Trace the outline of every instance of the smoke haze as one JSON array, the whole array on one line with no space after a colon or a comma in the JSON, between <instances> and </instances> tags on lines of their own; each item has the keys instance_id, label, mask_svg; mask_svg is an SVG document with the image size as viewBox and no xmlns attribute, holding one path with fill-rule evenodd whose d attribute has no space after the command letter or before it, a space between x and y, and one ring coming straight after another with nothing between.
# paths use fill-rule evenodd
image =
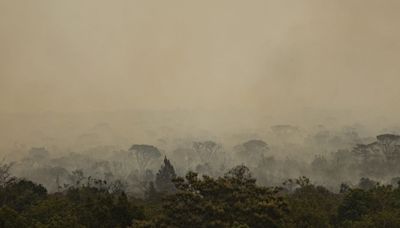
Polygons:
<instances>
[{"instance_id":1,"label":"smoke haze","mask_svg":"<svg viewBox=\"0 0 400 228\"><path fill-rule=\"evenodd\" d=\"M118 132L132 140L126 134L142 135L144 129L133 121L139 119L137 110L149 110L155 115L139 114L157 122L169 121L168 115L175 119L178 125L183 124L187 130L175 131L178 136L191 133L189 129L207 129L222 129L231 130L260 128L279 123L314 125L322 124L345 125L356 123L366 125L373 136L386 127L399 123L395 118L400 114L398 103L400 95L399 85L400 33L399 1L352 0L348 1L175 1L110 1L94 0L76 1L33 0L22 1L0 0L0 86L1 136L8 143L39 135L67 137L66 131L76 132L86 131L100 122L111 123Z\"/></svg>"}]
</instances>

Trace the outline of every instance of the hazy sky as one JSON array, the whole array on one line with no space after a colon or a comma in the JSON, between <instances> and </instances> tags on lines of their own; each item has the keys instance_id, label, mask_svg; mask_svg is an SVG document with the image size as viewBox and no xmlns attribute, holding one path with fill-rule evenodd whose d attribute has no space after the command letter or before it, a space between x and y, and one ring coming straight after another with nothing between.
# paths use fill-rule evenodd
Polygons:
<instances>
[{"instance_id":1,"label":"hazy sky","mask_svg":"<svg viewBox=\"0 0 400 228\"><path fill-rule=\"evenodd\" d=\"M400 1L396 0L328 0L227 1L188 1L80 0L0 0L0 111L15 112L35 111L87 111L131 109L220 108L252 109L262 111L273 109L294 110L299 107L346 109L368 109L375 114L400 114Z\"/></svg>"}]
</instances>

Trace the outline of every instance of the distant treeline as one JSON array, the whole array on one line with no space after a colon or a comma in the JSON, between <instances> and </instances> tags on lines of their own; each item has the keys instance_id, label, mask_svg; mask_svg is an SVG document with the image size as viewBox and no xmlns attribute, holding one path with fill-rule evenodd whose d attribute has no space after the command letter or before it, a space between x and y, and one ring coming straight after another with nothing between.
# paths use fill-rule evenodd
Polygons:
<instances>
[{"instance_id":1,"label":"distant treeline","mask_svg":"<svg viewBox=\"0 0 400 228\"><path fill-rule=\"evenodd\" d=\"M302 176L307 176L316 184L323 186L337 193L342 182L354 187L361 178L368 178L384 184L396 185L400 175L400 136L392 134L384 134L368 140L361 140L356 133L346 133L339 138L326 132L320 132L309 139L309 143L302 147L297 144L284 143L280 147L257 138L244 141L228 149L218 142L210 140L196 141L186 141L175 144L167 149L145 144L135 144L126 149L117 149L111 146L97 147L81 153L70 152L66 154L54 154L43 147L34 147L27 151L23 158L15 162L11 169L11 173L18 177L27 179L43 185L50 192L55 192L73 186L77 187L83 183L79 182L87 178L104 180L109 185L117 185L126 192L137 197L143 197L145 189L157 179L157 172L165 157L169 158L177 175L183 176L190 171L213 177L223 176L232 167L243 164L248 167L261 186L278 186L287 179L292 179ZM279 126L278 130L274 128L282 139L297 132L295 128L286 126ZM327 152L324 147L328 142L335 145L344 144L343 148ZM284 157L279 154L293 150L299 153ZM312 156L305 156L309 151L314 151Z\"/></svg>"}]
</instances>

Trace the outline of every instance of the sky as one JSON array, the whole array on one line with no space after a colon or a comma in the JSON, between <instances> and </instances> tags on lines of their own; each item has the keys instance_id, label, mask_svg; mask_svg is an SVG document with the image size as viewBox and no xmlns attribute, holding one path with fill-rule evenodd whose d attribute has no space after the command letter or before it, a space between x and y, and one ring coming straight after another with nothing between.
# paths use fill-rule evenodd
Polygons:
<instances>
[{"instance_id":1,"label":"sky","mask_svg":"<svg viewBox=\"0 0 400 228\"><path fill-rule=\"evenodd\" d=\"M336 1L320 0L258 0L244 1L234 0L170 1L98 0L0 0L0 112L79 112L112 111L135 109L168 110L172 109L245 110L263 113L276 110L295 115L297 111L306 108L328 110L362 110L363 115L382 115L394 118L400 114L399 98L400 70L400 0L340 0Z\"/></svg>"}]
</instances>

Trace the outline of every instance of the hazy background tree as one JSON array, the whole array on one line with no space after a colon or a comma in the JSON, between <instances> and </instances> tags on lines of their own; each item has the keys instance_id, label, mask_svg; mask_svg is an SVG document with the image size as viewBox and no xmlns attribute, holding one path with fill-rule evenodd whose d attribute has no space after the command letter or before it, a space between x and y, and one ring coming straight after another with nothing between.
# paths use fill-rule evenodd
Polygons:
<instances>
[{"instance_id":1,"label":"hazy background tree","mask_svg":"<svg viewBox=\"0 0 400 228\"><path fill-rule=\"evenodd\" d=\"M150 145L140 144L142 145L136 144L135 144L130 147L129 151L133 153L135 155L137 163L139 168L139 172L143 175L148 165L150 164L161 156L161 154L157 147Z\"/></svg>"}]
</instances>

